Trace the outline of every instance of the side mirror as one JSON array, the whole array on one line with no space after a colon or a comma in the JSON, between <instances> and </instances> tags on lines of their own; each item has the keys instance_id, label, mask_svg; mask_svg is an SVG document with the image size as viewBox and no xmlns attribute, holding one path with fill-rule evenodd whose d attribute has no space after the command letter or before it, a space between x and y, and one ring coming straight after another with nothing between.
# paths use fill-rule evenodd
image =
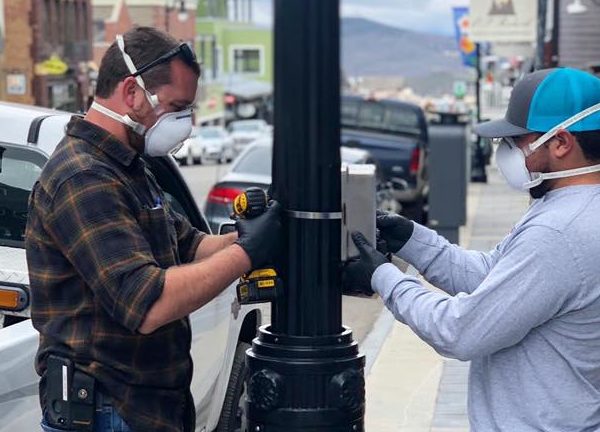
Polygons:
<instances>
[{"instance_id":1,"label":"side mirror","mask_svg":"<svg viewBox=\"0 0 600 432\"><path fill-rule=\"evenodd\" d=\"M220 236L221 235L228 234L236 231L236 229L235 222L224 222L220 224L218 232Z\"/></svg>"}]
</instances>

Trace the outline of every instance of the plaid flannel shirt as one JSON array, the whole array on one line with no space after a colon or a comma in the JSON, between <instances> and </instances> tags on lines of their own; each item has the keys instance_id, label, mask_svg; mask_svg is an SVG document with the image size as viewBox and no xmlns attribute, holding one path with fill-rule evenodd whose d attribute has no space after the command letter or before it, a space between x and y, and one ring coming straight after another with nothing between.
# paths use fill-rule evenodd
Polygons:
<instances>
[{"instance_id":1,"label":"plaid flannel shirt","mask_svg":"<svg viewBox=\"0 0 600 432\"><path fill-rule=\"evenodd\" d=\"M31 194L26 239L26 248L32 298L31 312L33 325L41 335L35 370L40 374L40 399L44 409L46 357L50 353L60 353L74 360L81 369L95 377L102 392L109 396L120 415L135 431L179 431L193 424L193 403L189 389L192 373L190 324L187 318L173 322L148 335L137 332L147 312L161 294L167 267L192 261L203 234L192 227L186 218L172 210L159 187L137 152L126 146L106 131L82 119L73 118L67 126L67 134L47 163Z\"/></svg>"}]
</instances>

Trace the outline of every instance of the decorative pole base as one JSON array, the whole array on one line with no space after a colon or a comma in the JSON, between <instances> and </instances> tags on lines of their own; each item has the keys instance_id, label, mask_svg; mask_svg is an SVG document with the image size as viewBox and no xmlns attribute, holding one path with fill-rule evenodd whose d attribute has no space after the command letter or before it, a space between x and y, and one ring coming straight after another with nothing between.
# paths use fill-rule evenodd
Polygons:
<instances>
[{"instance_id":1,"label":"decorative pole base","mask_svg":"<svg viewBox=\"0 0 600 432\"><path fill-rule=\"evenodd\" d=\"M246 410L248 432L321 432L360 432L364 430L365 390L364 370L365 358L359 352L357 342L353 340L351 330L347 328L337 335L310 337L291 336L272 333L269 326L262 326L252 348L248 350L246 360L248 371Z\"/></svg>"}]
</instances>

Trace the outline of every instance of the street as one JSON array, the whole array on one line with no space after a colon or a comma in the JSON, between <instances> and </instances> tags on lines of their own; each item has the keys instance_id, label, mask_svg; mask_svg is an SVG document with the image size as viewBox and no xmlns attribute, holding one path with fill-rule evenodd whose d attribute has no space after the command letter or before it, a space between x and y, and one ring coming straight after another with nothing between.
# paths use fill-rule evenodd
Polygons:
<instances>
[{"instance_id":1,"label":"street","mask_svg":"<svg viewBox=\"0 0 600 432\"><path fill-rule=\"evenodd\" d=\"M213 162L206 162L202 165L180 166L182 174L200 210L202 210L204 202L213 184L215 184L219 178L229 170L231 164L226 164L220 165Z\"/></svg>"},{"instance_id":2,"label":"street","mask_svg":"<svg viewBox=\"0 0 600 432\"><path fill-rule=\"evenodd\" d=\"M367 298L362 298L342 296L342 300L343 324L351 328L354 335L354 339L361 343L372 328L374 323L382 309L383 305L379 297ZM223 175L228 171L230 165L219 165L211 162L201 165L185 166L181 166L181 172L198 206L202 210L203 204L213 184Z\"/></svg>"}]
</instances>

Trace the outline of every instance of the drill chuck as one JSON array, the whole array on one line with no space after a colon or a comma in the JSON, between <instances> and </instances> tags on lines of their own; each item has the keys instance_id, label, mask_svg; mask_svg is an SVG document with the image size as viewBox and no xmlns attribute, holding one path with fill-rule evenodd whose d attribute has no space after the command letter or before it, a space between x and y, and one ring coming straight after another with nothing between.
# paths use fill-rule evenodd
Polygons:
<instances>
[{"instance_id":1,"label":"drill chuck","mask_svg":"<svg viewBox=\"0 0 600 432\"><path fill-rule=\"evenodd\" d=\"M250 219L256 217L265 212L267 205L267 195L264 190L258 187L250 187L236 197L233 204L233 209L235 216Z\"/></svg>"}]
</instances>

